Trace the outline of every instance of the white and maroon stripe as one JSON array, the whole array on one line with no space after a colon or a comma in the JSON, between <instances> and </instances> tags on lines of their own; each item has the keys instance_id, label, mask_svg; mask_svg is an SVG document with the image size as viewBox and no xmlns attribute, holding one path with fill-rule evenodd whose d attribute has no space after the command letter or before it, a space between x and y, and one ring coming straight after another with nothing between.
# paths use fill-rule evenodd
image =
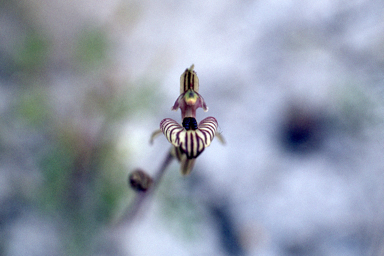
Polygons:
<instances>
[{"instance_id":1,"label":"white and maroon stripe","mask_svg":"<svg viewBox=\"0 0 384 256\"><path fill-rule=\"evenodd\" d=\"M202 132L203 134L204 141L205 147L208 147L213 139L215 135L218 125L218 124L217 120L213 117L208 117L199 122L198 129L198 130Z\"/></svg>"},{"instance_id":2,"label":"white and maroon stripe","mask_svg":"<svg viewBox=\"0 0 384 256\"><path fill-rule=\"evenodd\" d=\"M185 132L184 140L182 137L180 141L181 141L180 148L183 153L186 154L187 158L190 159L198 157L204 150L205 146L204 145L203 139L199 136L198 130L190 130ZM183 134L180 135L183 136Z\"/></svg>"},{"instance_id":3,"label":"white and maroon stripe","mask_svg":"<svg viewBox=\"0 0 384 256\"><path fill-rule=\"evenodd\" d=\"M198 156L203 152L206 147L208 147L213 139L217 129L218 124L216 119L213 117L207 117L198 124L198 129L194 130L187 130L175 121L169 118L163 119L160 124L160 128L170 143L177 147L186 155L188 159L196 158Z\"/></svg>"},{"instance_id":4,"label":"white and maroon stripe","mask_svg":"<svg viewBox=\"0 0 384 256\"><path fill-rule=\"evenodd\" d=\"M164 119L163 119L160 124L160 128L170 143L171 143L176 146L178 146L180 143L180 133L181 133L185 130L182 126L172 119L168 118Z\"/></svg>"}]
</instances>

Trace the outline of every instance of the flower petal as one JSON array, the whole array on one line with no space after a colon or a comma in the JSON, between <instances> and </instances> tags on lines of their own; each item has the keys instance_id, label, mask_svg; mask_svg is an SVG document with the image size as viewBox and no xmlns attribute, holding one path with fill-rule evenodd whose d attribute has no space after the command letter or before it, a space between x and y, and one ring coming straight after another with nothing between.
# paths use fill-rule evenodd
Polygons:
<instances>
[{"instance_id":1,"label":"flower petal","mask_svg":"<svg viewBox=\"0 0 384 256\"><path fill-rule=\"evenodd\" d=\"M151 136L150 140L150 144L153 144L154 139L157 137L158 137L158 135L162 133L161 129L157 129L159 130L154 131Z\"/></svg>"},{"instance_id":2,"label":"flower petal","mask_svg":"<svg viewBox=\"0 0 384 256\"><path fill-rule=\"evenodd\" d=\"M217 120L213 117L207 117L200 122L196 131L198 131L201 133L200 137L202 138L204 143L204 147L208 147L213 139L215 135L218 125L218 124Z\"/></svg>"},{"instance_id":3,"label":"flower petal","mask_svg":"<svg viewBox=\"0 0 384 256\"><path fill-rule=\"evenodd\" d=\"M202 107L205 112L209 110L203 98L200 94L193 90L187 90L187 91L179 95L171 109L172 110L177 111L179 107L180 108L184 108L187 106L195 106L196 109Z\"/></svg>"},{"instance_id":4,"label":"flower petal","mask_svg":"<svg viewBox=\"0 0 384 256\"><path fill-rule=\"evenodd\" d=\"M182 120L186 117L196 117L196 110L199 108L203 108L204 112L208 112L208 108L202 96L198 93L192 90L187 90L187 91L181 94L177 99L174 104L174 105L171 109L175 111L177 111L179 107L180 108L182 113Z\"/></svg>"},{"instance_id":5,"label":"flower petal","mask_svg":"<svg viewBox=\"0 0 384 256\"><path fill-rule=\"evenodd\" d=\"M185 131L185 136L182 132L180 135L180 148L182 152L186 155L188 159L196 158L197 157L203 152L205 147L204 144L203 140L201 136L201 132L198 132L198 130L188 130L190 131Z\"/></svg>"},{"instance_id":6,"label":"flower petal","mask_svg":"<svg viewBox=\"0 0 384 256\"><path fill-rule=\"evenodd\" d=\"M165 118L167 119L163 119L160 124L160 128L163 133L166 137L170 143L177 147L180 145L180 138L185 136L180 136L180 135L185 133L186 132L184 128L178 123L174 120L169 118Z\"/></svg>"},{"instance_id":7,"label":"flower petal","mask_svg":"<svg viewBox=\"0 0 384 256\"><path fill-rule=\"evenodd\" d=\"M181 103L183 103L182 98L183 100L184 94L183 94L179 95L179 96L175 102L173 108L172 106L171 110L176 111L177 111L180 106Z\"/></svg>"},{"instance_id":8,"label":"flower petal","mask_svg":"<svg viewBox=\"0 0 384 256\"><path fill-rule=\"evenodd\" d=\"M198 129L194 130L187 130L182 126L174 120L169 118L163 119L160 124L160 128L170 143L179 149L188 159L192 159L197 157L204 151L205 147L208 147L213 139L217 129L218 124L216 119L213 117L207 117L198 124Z\"/></svg>"}]
</instances>

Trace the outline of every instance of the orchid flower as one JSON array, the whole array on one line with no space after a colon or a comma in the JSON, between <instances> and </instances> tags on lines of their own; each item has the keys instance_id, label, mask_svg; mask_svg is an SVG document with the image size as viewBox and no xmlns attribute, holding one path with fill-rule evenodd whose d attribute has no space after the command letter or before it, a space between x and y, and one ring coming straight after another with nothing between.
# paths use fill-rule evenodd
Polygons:
<instances>
[{"instance_id":1,"label":"orchid flower","mask_svg":"<svg viewBox=\"0 0 384 256\"><path fill-rule=\"evenodd\" d=\"M163 119L160 124L160 130L155 131L152 136L151 141L152 141L154 137L162 132L173 146L171 150L172 154L180 161L181 165L180 169L182 174L185 175L189 174L193 167L196 159L211 143L215 135L219 136L220 141L224 142L220 134L217 133L218 121L213 117L208 117L197 123L196 118L196 110L201 107L206 112L208 108L202 96L198 93L199 89L199 81L195 71L194 70L194 64L190 68L185 70L180 79L180 94L171 110L177 111L180 107L182 119L182 124L180 124L174 120L169 118Z\"/></svg>"}]
</instances>

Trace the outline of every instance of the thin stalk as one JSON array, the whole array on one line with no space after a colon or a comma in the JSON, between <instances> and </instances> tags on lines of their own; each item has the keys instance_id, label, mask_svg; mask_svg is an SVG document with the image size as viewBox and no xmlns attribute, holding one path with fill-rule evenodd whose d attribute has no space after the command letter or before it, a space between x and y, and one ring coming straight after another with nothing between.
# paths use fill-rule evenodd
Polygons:
<instances>
[{"instance_id":1,"label":"thin stalk","mask_svg":"<svg viewBox=\"0 0 384 256\"><path fill-rule=\"evenodd\" d=\"M132 223L132 221L136 216L142 207L143 203L151 196L152 196L154 192L158 186L166 170L172 161L174 157L171 153L171 150L169 150L158 170L155 174L153 180L153 185L145 192L138 192L135 197L133 201L127 208L121 218L112 225L114 226L127 225L131 223Z\"/></svg>"}]
</instances>

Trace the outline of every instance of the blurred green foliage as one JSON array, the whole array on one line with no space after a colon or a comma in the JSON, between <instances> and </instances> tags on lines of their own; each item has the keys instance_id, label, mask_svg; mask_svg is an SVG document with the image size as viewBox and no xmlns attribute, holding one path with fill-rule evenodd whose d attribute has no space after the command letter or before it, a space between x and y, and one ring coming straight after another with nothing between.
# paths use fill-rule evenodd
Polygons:
<instances>
[{"instance_id":1,"label":"blurred green foliage","mask_svg":"<svg viewBox=\"0 0 384 256\"><path fill-rule=\"evenodd\" d=\"M21 144L14 147L14 162L21 158L32 163L37 185L32 186L35 191L29 195L24 195L24 202L40 215L40 217L54 220L59 230L58 238L64 250L57 255L91 255L101 231L116 217L128 198L135 194L127 186L127 171L126 166L129 153L136 149L129 149L122 154L117 147L117 143L121 137L121 129L126 122L159 111L158 104L162 94L154 82L146 78L133 82L124 82L114 77L110 52L112 45L107 29L89 24L81 24L68 34L66 40L58 42L59 35L41 26L41 20L33 16L40 12L34 10L30 13L29 4L20 4L14 1L0 5L7 9L9 14L5 19L10 19L12 34L8 41L12 47L0 47L0 82L7 80L10 94L9 103L3 110L6 117L1 119L0 139L10 144ZM0 248L6 248L6 240L1 240ZM6 146L0 144L0 149L7 150ZM18 168L23 169L24 165L20 164Z\"/></svg>"},{"instance_id":2,"label":"blurred green foliage","mask_svg":"<svg viewBox=\"0 0 384 256\"><path fill-rule=\"evenodd\" d=\"M66 200L63 197L64 192L68 189L68 183L70 180L70 174L69 170L73 169L73 162L74 156L72 152L66 148L59 145L53 145L42 158L40 162L40 166L44 175L44 185L41 192L41 199L46 209L53 211L62 210L63 206L63 200Z\"/></svg>"},{"instance_id":3,"label":"blurred green foliage","mask_svg":"<svg viewBox=\"0 0 384 256\"><path fill-rule=\"evenodd\" d=\"M106 59L108 55L107 54L109 44L107 38L105 31L98 29L85 29L80 35L76 44L75 49L75 53L76 61L80 64L82 68L91 68L95 66L103 63Z\"/></svg>"},{"instance_id":4,"label":"blurred green foliage","mask_svg":"<svg viewBox=\"0 0 384 256\"><path fill-rule=\"evenodd\" d=\"M40 69L47 64L47 59L49 56L50 47L50 43L46 36L43 35L34 30L30 30L26 35L24 39L16 51L14 58L15 66L20 70L32 72L31 71L37 72Z\"/></svg>"},{"instance_id":5,"label":"blurred green foliage","mask_svg":"<svg viewBox=\"0 0 384 256\"><path fill-rule=\"evenodd\" d=\"M36 127L42 126L47 120L49 113L49 109L47 99L47 94L45 90L41 87L27 87L29 88L22 89L17 102L16 110L19 117L23 120L29 125Z\"/></svg>"},{"instance_id":6,"label":"blurred green foliage","mask_svg":"<svg viewBox=\"0 0 384 256\"><path fill-rule=\"evenodd\" d=\"M25 40L16 47L9 61L12 67L14 91L10 106L7 110L12 117L14 123L23 126L23 135L17 130L12 131L21 142L27 138L31 143L28 155L36 164L38 174L41 179L34 197L28 196L29 203L36 206L42 216L53 216L62 231L59 240L63 242L64 255L85 255L92 254L92 245L102 229L110 223L120 209L122 204L133 192L128 189L126 180L128 172L125 167L127 155L122 156L116 146L122 125L129 118L140 112L141 115L148 111L156 110L154 100L159 94L153 91L153 83L144 80L135 86L128 84L116 85L113 80L104 79L108 74L108 50L110 43L105 32L100 29L85 29L74 44L70 65L65 65L68 69L58 71L68 76L69 80L86 81L87 85L82 85L76 90L69 90L68 96L72 92L77 93L69 106L64 106L67 110L61 113L59 104L51 98L55 91L55 83L49 78L56 74L47 75L47 72L55 72L55 69L44 69L51 64L51 43L40 31L27 29ZM81 66L81 73L75 70Z\"/></svg>"}]
</instances>

